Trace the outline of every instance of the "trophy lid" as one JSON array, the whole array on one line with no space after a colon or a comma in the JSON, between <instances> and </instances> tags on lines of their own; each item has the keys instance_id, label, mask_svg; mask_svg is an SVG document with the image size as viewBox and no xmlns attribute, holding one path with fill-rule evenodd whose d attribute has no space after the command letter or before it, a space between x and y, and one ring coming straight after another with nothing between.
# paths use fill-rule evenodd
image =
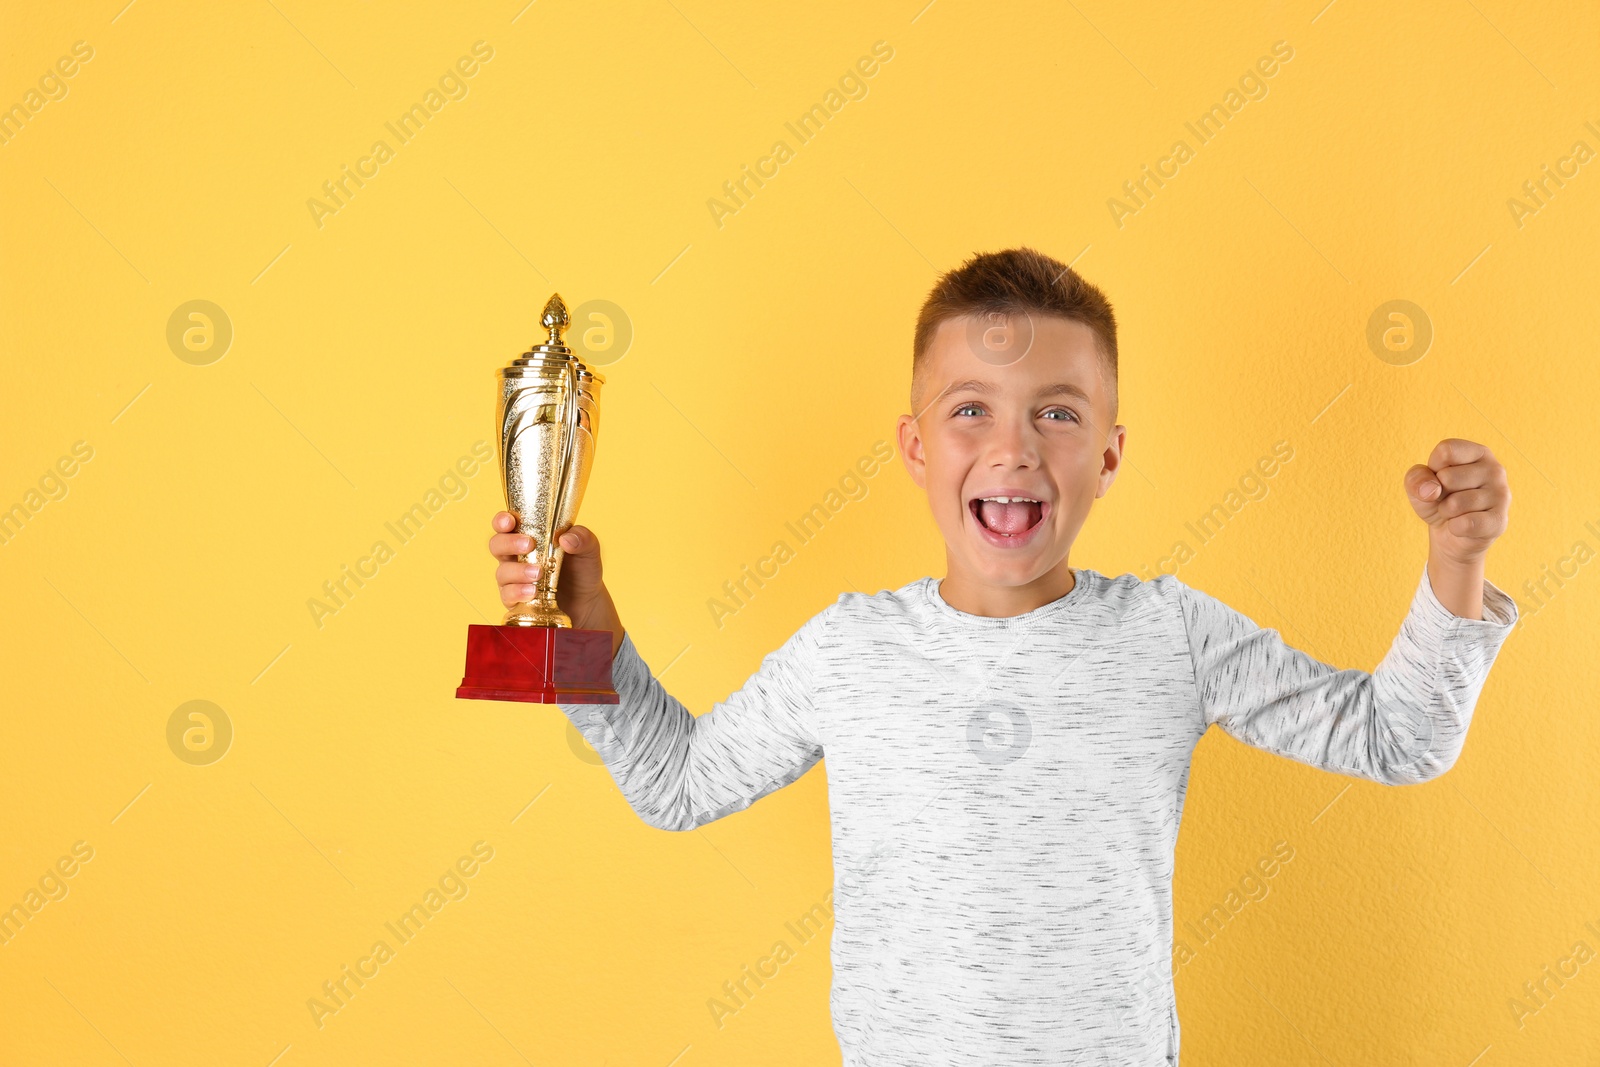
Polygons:
<instances>
[{"instance_id":1,"label":"trophy lid","mask_svg":"<svg viewBox=\"0 0 1600 1067\"><path fill-rule=\"evenodd\" d=\"M593 373L564 341L562 335L571 325L570 313L559 293L554 293L548 298L540 317L540 326L548 331L548 336L543 342L535 344L512 363L511 367L526 367L536 362L545 364L559 360L569 360L575 363L579 379L603 382L603 379Z\"/></svg>"}]
</instances>

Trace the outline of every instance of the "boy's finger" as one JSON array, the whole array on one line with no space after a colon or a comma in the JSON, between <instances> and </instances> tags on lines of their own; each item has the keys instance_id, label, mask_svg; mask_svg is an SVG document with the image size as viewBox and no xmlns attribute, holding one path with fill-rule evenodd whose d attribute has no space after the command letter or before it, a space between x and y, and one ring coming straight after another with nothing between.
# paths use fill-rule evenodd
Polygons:
<instances>
[{"instance_id":1,"label":"boy's finger","mask_svg":"<svg viewBox=\"0 0 1600 1067\"><path fill-rule=\"evenodd\" d=\"M1437 472L1438 479L1447 491L1453 492L1486 486L1492 483L1496 463L1486 459L1475 462L1447 467Z\"/></svg>"},{"instance_id":2,"label":"boy's finger","mask_svg":"<svg viewBox=\"0 0 1600 1067\"><path fill-rule=\"evenodd\" d=\"M504 606L509 607L519 603L525 603L532 599L536 593L535 586L530 585L505 585L500 587L502 602Z\"/></svg>"},{"instance_id":3,"label":"boy's finger","mask_svg":"<svg viewBox=\"0 0 1600 1067\"><path fill-rule=\"evenodd\" d=\"M598 544L597 540L591 531L585 527L575 525L561 535L558 539L561 549L570 554L585 554L591 552Z\"/></svg>"},{"instance_id":4,"label":"boy's finger","mask_svg":"<svg viewBox=\"0 0 1600 1067\"><path fill-rule=\"evenodd\" d=\"M1441 483L1433 470L1421 464L1412 467L1406 474L1405 481L1407 491L1413 496L1426 502L1437 502L1442 494Z\"/></svg>"},{"instance_id":5,"label":"boy's finger","mask_svg":"<svg viewBox=\"0 0 1600 1067\"><path fill-rule=\"evenodd\" d=\"M492 526L496 531L504 533L514 530L516 525L515 521L508 511L500 511L493 516L492 521Z\"/></svg>"},{"instance_id":6,"label":"boy's finger","mask_svg":"<svg viewBox=\"0 0 1600 1067\"><path fill-rule=\"evenodd\" d=\"M1450 517L1477 512L1493 512L1499 503L1497 495L1491 488L1473 488L1452 493L1439 507L1439 514Z\"/></svg>"},{"instance_id":7,"label":"boy's finger","mask_svg":"<svg viewBox=\"0 0 1600 1067\"><path fill-rule=\"evenodd\" d=\"M501 562L495 572L497 584L502 586L511 585L524 585L536 582L540 568L535 564L526 564L513 561Z\"/></svg>"},{"instance_id":8,"label":"boy's finger","mask_svg":"<svg viewBox=\"0 0 1600 1067\"><path fill-rule=\"evenodd\" d=\"M1473 539L1493 538L1498 535L1498 522L1492 512L1474 511L1450 517L1443 525L1448 532L1462 538Z\"/></svg>"},{"instance_id":9,"label":"boy's finger","mask_svg":"<svg viewBox=\"0 0 1600 1067\"><path fill-rule=\"evenodd\" d=\"M519 556L532 551L532 539L526 535L514 533L500 533L492 536L489 540L489 548L492 555L503 561L515 561Z\"/></svg>"},{"instance_id":10,"label":"boy's finger","mask_svg":"<svg viewBox=\"0 0 1600 1067\"><path fill-rule=\"evenodd\" d=\"M1474 463L1491 454L1488 449L1480 443L1458 438L1447 438L1439 442L1431 452L1427 465L1436 471L1449 467Z\"/></svg>"}]
</instances>

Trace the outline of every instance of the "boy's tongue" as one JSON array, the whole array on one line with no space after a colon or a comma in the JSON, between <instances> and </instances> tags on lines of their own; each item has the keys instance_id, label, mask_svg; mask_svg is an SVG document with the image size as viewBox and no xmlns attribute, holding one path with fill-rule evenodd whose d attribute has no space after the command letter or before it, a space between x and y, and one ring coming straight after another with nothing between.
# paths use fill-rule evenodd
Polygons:
<instances>
[{"instance_id":1,"label":"boy's tongue","mask_svg":"<svg viewBox=\"0 0 1600 1067\"><path fill-rule=\"evenodd\" d=\"M992 501L984 500L979 502L980 517L985 525L994 532L1012 535L1024 532L1036 522L1040 511L1040 506L1034 503L1016 502L1004 504Z\"/></svg>"}]
</instances>

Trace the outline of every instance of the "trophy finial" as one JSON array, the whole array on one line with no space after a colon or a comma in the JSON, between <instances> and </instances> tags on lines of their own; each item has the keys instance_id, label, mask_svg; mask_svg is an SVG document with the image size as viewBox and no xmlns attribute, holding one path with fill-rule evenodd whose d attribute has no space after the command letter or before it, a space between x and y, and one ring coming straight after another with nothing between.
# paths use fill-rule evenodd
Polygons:
<instances>
[{"instance_id":1,"label":"trophy finial","mask_svg":"<svg viewBox=\"0 0 1600 1067\"><path fill-rule=\"evenodd\" d=\"M549 298L542 312L541 325L549 331L549 336L545 344L552 346L563 346L561 334L570 324L570 318L567 307L559 294L555 293Z\"/></svg>"}]
</instances>

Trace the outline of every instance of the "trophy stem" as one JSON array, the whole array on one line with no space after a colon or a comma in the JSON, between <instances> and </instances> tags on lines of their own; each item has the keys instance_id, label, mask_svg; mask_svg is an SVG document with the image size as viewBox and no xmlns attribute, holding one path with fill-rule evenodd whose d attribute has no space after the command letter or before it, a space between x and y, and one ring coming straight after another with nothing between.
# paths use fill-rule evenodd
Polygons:
<instances>
[{"instance_id":1,"label":"trophy stem","mask_svg":"<svg viewBox=\"0 0 1600 1067\"><path fill-rule=\"evenodd\" d=\"M504 626L535 627L573 628L571 620L558 605L556 595L556 569L558 565L553 562L554 551L539 554L540 577L535 584L535 594L531 600L517 603L510 608L504 620ZM524 562L529 560L525 555Z\"/></svg>"}]
</instances>

